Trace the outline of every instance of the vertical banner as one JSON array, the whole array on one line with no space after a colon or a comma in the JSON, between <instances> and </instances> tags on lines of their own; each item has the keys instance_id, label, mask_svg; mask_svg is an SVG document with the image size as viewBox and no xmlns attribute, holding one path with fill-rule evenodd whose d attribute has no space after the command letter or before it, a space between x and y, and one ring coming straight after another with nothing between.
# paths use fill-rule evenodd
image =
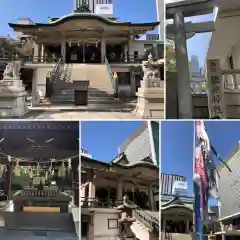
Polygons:
<instances>
[{"instance_id":1,"label":"vertical banner","mask_svg":"<svg viewBox=\"0 0 240 240\"><path fill-rule=\"evenodd\" d=\"M224 104L224 93L223 89L224 83L222 83L222 79L220 63L220 59L209 59L207 62L207 68L208 88L208 101L210 118L218 118L222 119L226 118L226 116Z\"/></svg>"}]
</instances>

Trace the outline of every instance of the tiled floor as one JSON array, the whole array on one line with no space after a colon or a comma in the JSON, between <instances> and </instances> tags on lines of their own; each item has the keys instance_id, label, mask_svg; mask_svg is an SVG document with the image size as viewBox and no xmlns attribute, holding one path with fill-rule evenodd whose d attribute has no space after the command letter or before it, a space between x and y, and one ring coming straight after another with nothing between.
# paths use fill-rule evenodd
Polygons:
<instances>
[{"instance_id":1,"label":"tiled floor","mask_svg":"<svg viewBox=\"0 0 240 240\"><path fill-rule=\"evenodd\" d=\"M77 240L78 238L71 233L59 232L45 232L45 234L41 234L41 232L23 231L14 230L10 230L0 229L0 239L5 240Z\"/></svg>"}]
</instances>

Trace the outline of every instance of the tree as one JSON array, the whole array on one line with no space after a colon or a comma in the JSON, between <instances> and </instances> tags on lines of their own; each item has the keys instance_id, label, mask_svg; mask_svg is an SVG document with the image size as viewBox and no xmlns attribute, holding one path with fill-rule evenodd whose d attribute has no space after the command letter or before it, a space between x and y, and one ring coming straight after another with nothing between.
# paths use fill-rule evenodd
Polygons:
<instances>
[{"instance_id":1,"label":"tree","mask_svg":"<svg viewBox=\"0 0 240 240\"><path fill-rule=\"evenodd\" d=\"M172 72L176 72L177 71L176 68L176 57L175 46L174 41L171 40L167 40L166 45L166 71ZM191 66L191 61L189 61L189 69Z\"/></svg>"},{"instance_id":2,"label":"tree","mask_svg":"<svg viewBox=\"0 0 240 240\"><path fill-rule=\"evenodd\" d=\"M166 71L172 72L176 72L176 55L174 43L175 42L167 40L165 47L166 45L166 53L165 51L166 59Z\"/></svg>"},{"instance_id":3,"label":"tree","mask_svg":"<svg viewBox=\"0 0 240 240\"><path fill-rule=\"evenodd\" d=\"M10 54L8 55L17 55L21 57L25 57L33 55L32 54L33 44L33 40L30 38L24 38L23 40L19 41L14 39L8 38L1 38L0 41L0 49L5 52L8 53Z\"/></svg>"}]
</instances>

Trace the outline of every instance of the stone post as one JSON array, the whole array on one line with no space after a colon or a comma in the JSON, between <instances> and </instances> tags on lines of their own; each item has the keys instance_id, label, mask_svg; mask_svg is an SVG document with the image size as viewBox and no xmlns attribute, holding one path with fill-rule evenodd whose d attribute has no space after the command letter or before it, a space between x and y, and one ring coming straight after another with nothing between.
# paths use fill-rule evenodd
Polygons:
<instances>
[{"instance_id":1,"label":"stone post","mask_svg":"<svg viewBox=\"0 0 240 240\"><path fill-rule=\"evenodd\" d=\"M61 44L61 50L62 60L65 64L66 60L66 41L62 41Z\"/></svg>"},{"instance_id":2,"label":"stone post","mask_svg":"<svg viewBox=\"0 0 240 240\"><path fill-rule=\"evenodd\" d=\"M175 41L176 59L178 90L178 96L179 114L179 118L182 119L192 119L193 115L192 97L191 93L190 80L189 66L187 49L186 38L186 31L185 27L184 16L182 12L176 12L174 16L175 34Z\"/></svg>"},{"instance_id":3,"label":"stone post","mask_svg":"<svg viewBox=\"0 0 240 240\"><path fill-rule=\"evenodd\" d=\"M106 44L105 39L101 39L101 63L104 63L105 62L106 50Z\"/></svg>"},{"instance_id":4,"label":"stone post","mask_svg":"<svg viewBox=\"0 0 240 240\"><path fill-rule=\"evenodd\" d=\"M43 44L41 46L41 62L44 62L45 48Z\"/></svg>"}]
</instances>

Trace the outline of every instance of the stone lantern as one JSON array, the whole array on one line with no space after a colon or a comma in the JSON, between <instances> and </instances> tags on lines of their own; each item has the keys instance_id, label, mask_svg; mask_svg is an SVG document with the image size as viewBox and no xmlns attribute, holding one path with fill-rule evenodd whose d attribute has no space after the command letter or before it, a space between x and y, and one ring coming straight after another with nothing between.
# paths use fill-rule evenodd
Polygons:
<instances>
[{"instance_id":1,"label":"stone lantern","mask_svg":"<svg viewBox=\"0 0 240 240\"><path fill-rule=\"evenodd\" d=\"M115 209L120 210L121 210L121 217L119 220L119 234L120 240L134 240L135 238L135 236L130 227L135 220L135 219L133 216L133 210L137 208L137 206L129 201L127 196L124 196L123 199L123 204L119 206Z\"/></svg>"}]
</instances>

